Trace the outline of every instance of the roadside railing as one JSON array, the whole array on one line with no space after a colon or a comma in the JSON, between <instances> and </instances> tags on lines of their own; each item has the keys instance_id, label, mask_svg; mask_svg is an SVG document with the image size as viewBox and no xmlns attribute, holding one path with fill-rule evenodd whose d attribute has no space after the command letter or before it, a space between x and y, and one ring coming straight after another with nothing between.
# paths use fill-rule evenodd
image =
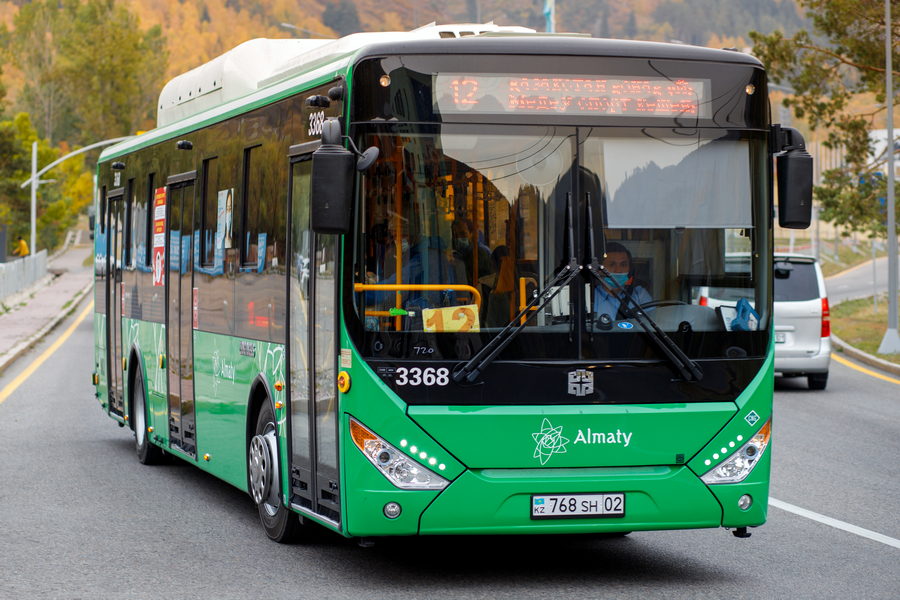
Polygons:
<instances>
[{"instance_id":1,"label":"roadside railing","mask_svg":"<svg viewBox=\"0 0 900 600\"><path fill-rule=\"evenodd\" d=\"M16 258L6 263L0 263L0 302L16 293L28 288L47 274L47 250L42 250L36 254L23 258Z\"/></svg>"}]
</instances>

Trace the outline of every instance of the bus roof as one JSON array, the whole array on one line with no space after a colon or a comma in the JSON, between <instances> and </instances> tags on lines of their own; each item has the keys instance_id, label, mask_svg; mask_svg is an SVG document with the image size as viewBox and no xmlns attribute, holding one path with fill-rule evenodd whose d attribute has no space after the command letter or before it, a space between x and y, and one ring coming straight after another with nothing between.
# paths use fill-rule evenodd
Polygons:
<instances>
[{"instance_id":1,"label":"bus roof","mask_svg":"<svg viewBox=\"0 0 900 600\"><path fill-rule=\"evenodd\" d=\"M740 52L677 44L594 38L580 34L551 34L515 26L498 26L492 23L481 24L428 25L408 32L355 33L338 39L257 39L248 41L196 68L172 79L164 87L159 96L156 131L107 149L101 156L101 161L134 147L196 125L236 104L243 97L269 95L268 87L275 96L284 88L329 76L363 58L396 54L510 54L650 58L733 63L762 66L756 58Z\"/></svg>"},{"instance_id":2,"label":"bus roof","mask_svg":"<svg viewBox=\"0 0 900 600\"><path fill-rule=\"evenodd\" d=\"M512 26L498 26L491 22L486 24L427 25L408 32L378 32L356 33L337 39L255 39L247 41L204 64L169 81L160 93L158 105L157 126L162 127L308 71L316 66L337 60L374 44L391 43L405 44L417 40L437 40L490 34L497 35L536 35L534 29Z\"/></svg>"}]
</instances>

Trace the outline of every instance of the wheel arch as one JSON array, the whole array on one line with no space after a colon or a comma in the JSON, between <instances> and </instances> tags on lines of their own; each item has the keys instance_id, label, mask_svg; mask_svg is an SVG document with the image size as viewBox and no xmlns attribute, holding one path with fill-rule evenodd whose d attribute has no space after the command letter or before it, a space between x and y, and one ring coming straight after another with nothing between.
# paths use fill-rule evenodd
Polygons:
<instances>
[{"instance_id":1,"label":"wheel arch","mask_svg":"<svg viewBox=\"0 0 900 600\"><path fill-rule=\"evenodd\" d=\"M140 373L142 382L146 385L147 378L142 354L137 343L133 343L128 352L126 382L127 390L125 400L126 415L129 415L128 426L134 431L134 420L131 416L133 412L133 400L134 386L136 375ZM144 390L145 400L147 397L147 390Z\"/></svg>"},{"instance_id":2,"label":"wheel arch","mask_svg":"<svg viewBox=\"0 0 900 600\"><path fill-rule=\"evenodd\" d=\"M272 403L273 394L271 388L265 377L260 373L251 384L249 393L246 417L246 425L245 446L249 447L250 441L255 433L255 417L264 402L269 402L274 415L276 409Z\"/></svg>"},{"instance_id":3,"label":"wheel arch","mask_svg":"<svg viewBox=\"0 0 900 600\"><path fill-rule=\"evenodd\" d=\"M251 384L249 393L245 423L245 462L249 454L250 444L251 440L255 434L256 416L264 403L268 402L274 415L275 413L275 408L272 400L273 396L272 391L266 378L262 374L258 374ZM247 489L250 490L250 475L248 469L247 478Z\"/></svg>"}]
</instances>

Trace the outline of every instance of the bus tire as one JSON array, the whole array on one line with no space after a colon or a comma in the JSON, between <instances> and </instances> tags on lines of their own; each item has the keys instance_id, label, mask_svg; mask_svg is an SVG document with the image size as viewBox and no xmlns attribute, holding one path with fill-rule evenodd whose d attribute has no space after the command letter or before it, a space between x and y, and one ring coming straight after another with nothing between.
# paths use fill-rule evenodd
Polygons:
<instances>
[{"instance_id":1,"label":"bus tire","mask_svg":"<svg viewBox=\"0 0 900 600\"><path fill-rule=\"evenodd\" d=\"M247 454L248 462L249 489L251 497L257 506L261 523L268 537L277 543L292 543L298 540L300 529L300 518L284 505L281 498L280 467L274 413L270 403L267 399L262 402L256 420L255 435L251 438Z\"/></svg>"},{"instance_id":2,"label":"bus tire","mask_svg":"<svg viewBox=\"0 0 900 600\"><path fill-rule=\"evenodd\" d=\"M132 400L132 413L134 420L135 449L140 464L151 465L162 463L164 459L164 453L161 448L151 443L147 429L147 411L143 380L139 370L134 377Z\"/></svg>"}]
</instances>

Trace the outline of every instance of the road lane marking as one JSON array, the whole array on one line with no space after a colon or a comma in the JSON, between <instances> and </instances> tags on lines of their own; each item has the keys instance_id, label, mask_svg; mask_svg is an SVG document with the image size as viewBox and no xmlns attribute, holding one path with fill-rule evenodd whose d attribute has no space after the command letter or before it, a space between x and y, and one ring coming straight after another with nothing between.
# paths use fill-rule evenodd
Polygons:
<instances>
[{"instance_id":1,"label":"road lane marking","mask_svg":"<svg viewBox=\"0 0 900 600\"><path fill-rule=\"evenodd\" d=\"M832 358L838 362L846 366L870 376L892 383L900 385L900 379L892 378L860 366L842 357L835 353L832 353Z\"/></svg>"},{"instance_id":2,"label":"road lane marking","mask_svg":"<svg viewBox=\"0 0 900 600\"><path fill-rule=\"evenodd\" d=\"M93 300L89 303L71 326L23 371L0 391L0 405L49 358L72 334L75 330L93 310L94 304Z\"/></svg>"},{"instance_id":3,"label":"road lane marking","mask_svg":"<svg viewBox=\"0 0 900 600\"><path fill-rule=\"evenodd\" d=\"M835 519L782 501L769 497L769 505L774 506L783 510L859 536L876 541L889 546L900 549L900 540Z\"/></svg>"}]
</instances>

